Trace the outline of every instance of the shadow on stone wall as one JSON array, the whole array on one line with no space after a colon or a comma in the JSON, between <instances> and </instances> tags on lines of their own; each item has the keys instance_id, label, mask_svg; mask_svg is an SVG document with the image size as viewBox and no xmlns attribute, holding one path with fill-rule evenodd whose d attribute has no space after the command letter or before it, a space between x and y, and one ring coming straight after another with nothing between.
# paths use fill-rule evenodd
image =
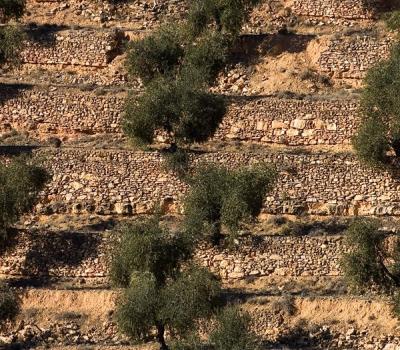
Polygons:
<instances>
[{"instance_id":1,"label":"shadow on stone wall","mask_svg":"<svg viewBox=\"0 0 400 350\"><path fill-rule=\"evenodd\" d=\"M51 25L49 24L39 25L32 23L25 28L25 32L27 36L28 40L36 43L43 47L53 47L56 43L56 34L60 31L64 30L69 28L67 26Z\"/></svg>"},{"instance_id":2,"label":"shadow on stone wall","mask_svg":"<svg viewBox=\"0 0 400 350\"><path fill-rule=\"evenodd\" d=\"M232 63L237 63L239 62L249 64L249 63L254 64L260 61L260 59L266 55L276 56L286 52L287 53L299 53L305 51L310 41L314 39L315 35L300 34L296 34L288 32L283 33L269 34L254 34L242 35L233 49L231 59Z\"/></svg>"},{"instance_id":3,"label":"shadow on stone wall","mask_svg":"<svg viewBox=\"0 0 400 350\"><path fill-rule=\"evenodd\" d=\"M101 236L97 234L93 234L78 232L63 231L51 233L33 232L28 236L31 244L25 258L23 269L27 274L35 276L40 275L49 275L50 270L68 268L79 266L83 261L97 256L97 248L101 240Z\"/></svg>"},{"instance_id":4,"label":"shadow on stone wall","mask_svg":"<svg viewBox=\"0 0 400 350\"><path fill-rule=\"evenodd\" d=\"M31 90L34 86L27 84L14 84L0 83L0 106L7 101L19 97L23 92L27 90Z\"/></svg>"}]
</instances>

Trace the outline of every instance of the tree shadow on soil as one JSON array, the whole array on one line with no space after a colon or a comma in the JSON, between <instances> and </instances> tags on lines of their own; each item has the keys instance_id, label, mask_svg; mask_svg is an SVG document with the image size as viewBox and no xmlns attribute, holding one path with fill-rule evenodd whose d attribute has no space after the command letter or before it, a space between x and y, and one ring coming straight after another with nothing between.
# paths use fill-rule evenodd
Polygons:
<instances>
[{"instance_id":1,"label":"tree shadow on soil","mask_svg":"<svg viewBox=\"0 0 400 350\"><path fill-rule=\"evenodd\" d=\"M285 53L299 53L305 51L308 45L315 37L314 35L301 34L297 34L289 32L281 32L283 33L269 34L264 34L254 35L250 34L241 36L232 51L231 56L231 63L255 64L261 60L266 55L276 56Z\"/></svg>"}]
</instances>

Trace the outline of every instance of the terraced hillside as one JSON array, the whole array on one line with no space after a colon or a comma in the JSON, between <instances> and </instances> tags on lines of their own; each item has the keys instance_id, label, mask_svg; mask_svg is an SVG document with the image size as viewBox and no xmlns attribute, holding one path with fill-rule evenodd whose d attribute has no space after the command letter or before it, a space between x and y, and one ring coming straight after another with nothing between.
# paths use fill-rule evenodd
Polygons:
<instances>
[{"instance_id":1,"label":"terraced hillside","mask_svg":"<svg viewBox=\"0 0 400 350\"><path fill-rule=\"evenodd\" d=\"M351 140L361 120L358 112L360 87L368 69L388 55L396 35L387 31L380 18L385 8L384 0L269 0L255 9L241 36L228 67L210 90L224 95L228 102L228 112L211 141L194 147L190 155L191 168L203 160L224 164L232 168L264 161L274 164L278 171L278 183L264 202L259 222L238 238L236 251L203 245L196 250L196 260L220 276L231 299L239 301L251 313L254 330L264 338L266 349L400 349L400 326L386 300L376 295L353 295L347 288L339 262L347 248L342 236L351 218L360 215L382 217L388 227L396 227L400 212L400 180L391 171L367 167L358 160L351 147ZM6 279L21 296L22 310L17 322L4 328L0 340L7 344L18 341L22 348L99 349L156 349L155 344L137 347L118 331L113 318L117 290L111 289L108 274L111 247L115 239L113 228L120 223L151 211L157 203L166 213L165 220L173 225L181 219L182 197L189 187L164 165L164 159L156 149L147 152L133 148L122 132L124 101L129 90L138 95L143 91L142 82L129 78L124 65L126 42L148 34L162 23L183 18L188 8L184 0L144 0L116 3L98 0L29 0L23 21L27 35L19 67L2 71L0 91L0 149L3 156L28 152L41 161L52 175L32 215L23 218L8 250L0 258L0 278Z\"/></svg>"}]
</instances>

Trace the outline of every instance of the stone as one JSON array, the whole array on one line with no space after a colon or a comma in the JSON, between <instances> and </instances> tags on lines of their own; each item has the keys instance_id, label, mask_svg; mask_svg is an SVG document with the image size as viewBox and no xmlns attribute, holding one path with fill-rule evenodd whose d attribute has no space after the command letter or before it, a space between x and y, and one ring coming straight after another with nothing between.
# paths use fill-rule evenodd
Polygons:
<instances>
[{"instance_id":1,"label":"stone","mask_svg":"<svg viewBox=\"0 0 400 350\"><path fill-rule=\"evenodd\" d=\"M306 124L306 120L300 119L294 119L291 123L291 125L290 123L291 128L298 129L304 129Z\"/></svg>"}]
</instances>

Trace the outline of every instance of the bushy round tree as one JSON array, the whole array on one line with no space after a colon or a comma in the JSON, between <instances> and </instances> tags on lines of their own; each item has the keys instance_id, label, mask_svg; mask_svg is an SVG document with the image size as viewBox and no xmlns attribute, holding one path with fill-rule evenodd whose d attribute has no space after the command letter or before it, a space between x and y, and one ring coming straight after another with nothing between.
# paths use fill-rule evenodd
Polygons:
<instances>
[{"instance_id":1,"label":"bushy round tree","mask_svg":"<svg viewBox=\"0 0 400 350\"><path fill-rule=\"evenodd\" d=\"M174 25L165 25L148 36L131 42L128 48L128 55L126 63L130 74L141 78L146 83L159 76L176 74L176 70L183 58L185 41L183 27Z\"/></svg>"},{"instance_id":2,"label":"bushy round tree","mask_svg":"<svg viewBox=\"0 0 400 350\"><path fill-rule=\"evenodd\" d=\"M250 12L257 4L261 2L260 0L191 0L188 18L188 24L190 32L193 36L198 36L209 27L213 27L219 32L233 36L237 36L239 34L242 27Z\"/></svg>"},{"instance_id":3,"label":"bushy round tree","mask_svg":"<svg viewBox=\"0 0 400 350\"><path fill-rule=\"evenodd\" d=\"M3 243L7 235L7 229L18 220L21 215L29 211L36 201L38 193L42 190L48 178L47 172L42 168L30 163L26 157L21 157L12 160L7 164L0 161L0 243Z\"/></svg>"},{"instance_id":4,"label":"bushy round tree","mask_svg":"<svg viewBox=\"0 0 400 350\"><path fill-rule=\"evenodd\" d=\"M343 255L342 266L346 277L350 284L357 289L364 290L375 287L389 290L395 287L400 287L400 245L398 241L395 242L395 246L390 249L386 243L387 234L381 230L381 225L379 221L375 219L361 218L352 223L346 233L346 242L350 250L350 252Z\"/></svg>"},{"instance_id":5,"label":"bushy round tree","mask_svg":"<svg viewBox=\"0 0 400 350\"><path fill-rule=\"evenodd\" d=\"M185 200L184 210L185 214L185 222L186 230L194 236L203 235L210 236L214 244L217 244L221 238L222 229L225 228L230 237L234 237L242 224L257 216L260 212L265 196L272 188L275 181L276 175L275 171L269 166L262 164L236 170L232 170L213 164L204 164L199 166L193 177L188 180L191 186L190 190Z\"/></svg>"},{"instance_id":6,"label":"bushy round tree","mask_svg":"<svg viewBox=\"0 0 400 350\"><path fill-rule=\"evenodd\" d=\"M398 157L400 154L400 100L398 97L398 93L400 86L400 44L396 44L393 48L389 59L380 63L368 72L365 82L366 86L362 93L361 104L361 112L362 118L360 128L353 141L353 144L357 152L362 159L370 163L379 164L388 162L388 154L390 150Z\"/></svg>"},{"instance_id":7,"label":"bushy round tree","mask_svg":"<svg viewBox=\"0 0 400 350\"><path fill-rule=\"evenodd\" d=\"M0 163L0 251L7 246L7 238L10 227L18 220L21 215L29 211L35 203L38 193L44 186L48 178L46 171L39 167L29 163L28 159L24 157L12 159L6 163L4 159ZM0 282L0 322L13 319L19 311L19 300L9 288Z\"/></svg>"},{"instance_id":8,"label":"bushy round tree","mask_svg":"<svg viewBox=\"0 0 400 350\"><path fill-rule=\"evenodd\" d=\"M111 269L111 277L116 285L127 287L117 303L116 319L121 330L135 340L143 341L152 338L154 334L160 345L162 350L169 349L165 337L166 330L171 336L178 335L182 337L192 332L196 327L197 321L208 318L219 304L220 298L220 285L214 276L205 269L190 264L191 253L194 242L183 234L173 234L159 225L157 217L130 225L123 229L122 238L114 252Z\"/></svg>"},{"instance_id":9,"label":"bushy round tree","mask_svg":"<svg viewBox=\"0 0 400 350\"><path fill-rule=\"evenodd\" d=\"M142 95L138 96L131 95L127 103L124 124L124 130L131 139L139 144L147 144L152 143L157 131L166 133L172 144L186 144L194 142L204 142L215 132L225 113L226 107L223 99L206 91L199 81L197 72L189 71L178 79L161 77L152 81Z\"/></svg>"},{"instance_id":10,"label":"bushy round tree","mask_svg":"<svg viewBox=\"0 0 400 350\"><path fill-rule=\"evenodd\" d=\"M22 30L17 26L13 24L9 24L0 28L0 63L8 62L12 64L18 62L18 53L22 47L25 36ZM13 19L19 19L23 15L25 8L26 4L25 0L0 0L0 11L2 15L4 20L7 22Z\"/></svg>"}]
</instances>

